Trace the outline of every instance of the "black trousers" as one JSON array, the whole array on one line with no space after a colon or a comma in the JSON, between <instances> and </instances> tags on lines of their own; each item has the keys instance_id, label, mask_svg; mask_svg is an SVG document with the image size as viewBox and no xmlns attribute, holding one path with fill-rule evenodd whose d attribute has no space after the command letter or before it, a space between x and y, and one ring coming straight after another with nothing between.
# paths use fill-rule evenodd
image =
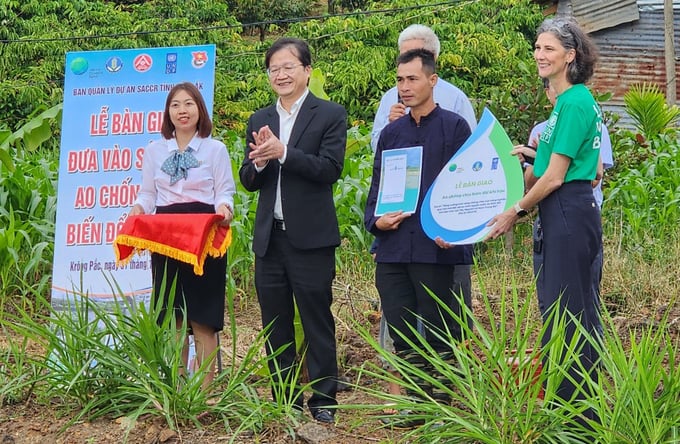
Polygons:
<instances>
[{"instance_id":1,"label":"black trousers","mask_svg":"<svg viewBox=\"0 0 680 444\"><path fill-rule=\"evenodd\" d=\"M470 309L470 313L472 313L472 300L471 265L465 264L460 265L455 265L453 275L453 290L459 299L461 295L467 307ZM473 325L473 320L471 315L466 318L468 329L472 331ZM455 309L455 302L456 298L454 298L454 304L453 308Z\"/></svg>"},{"instance_id":2,"label":"black trousers","mask_svg":"<svg viewBox=\"0 0 680 444\"><path fill-rule=\"evenodd\" d=\"M602 255L602 232L600 211L594 199L590 181L578 181L564 184L539 203L540 225L535 244L535 256L542 264L535 264L539 308L546 322L555 309L557 315L572 314L591 338L598 339L602 329L599 308L599 283ZM580 363L595 381L597 377L595 367L599 360L599 352L590 342L583 340L579 344L582 348L579 358ZM577 387L566 378L558 388L558 396L567 401L574 396ZM567 321L565 341L571 343L578 326L573 322ZM584 381L577 366L573 366L568 371L577 383ZM544 346L552 336L550 324L542 340ZM585 414L594 418L592 411ZM551 357L554 361L560 357Z\"/></svg>"},{"instance_id":3,"label":"black trousers","mask_svg":"<svg viewBox=\"0 0 680 444\"><path fill-rule=\"evenodd\" d=\"M193 265L182 262L154 252L151 256L153 289L153 302L162 297L163 308L160 314L159 323L165 317L168 307L172 285L176 278L173 309L176 318L181 319L185 310L188 320L204 325L213 327L216 331L221 331L224 326L225 296L227 260L227 255L217 258L207 256L204 265L204 274L200 276L196 275L193 270ZM156 212L160 214L169 214L214 213L214 205L197 202L174 204L162 207L157 207ZM177 217L191 217L178 215Z\"/></svg>"},{"instance_id":4,"label":"black trousers","mask_svg":"<svg viewBox=\"0 0 680 444\"><path fill-rule=\"evenodd\" d=\"M413 349L403 337L397 332L401 332L408 339L418 344L417 333L410 328L416 329L418 316L422 316L427 342L438 352L451 351L451 345L437 337L448 330L454 338L460 340L462 336L460 325L454 321L453 317L446 313L428 292L425 287L431 291L446 305L453 308L452 312L461 314L461 307L454 298L452 293L454 270L453 265L405 263L377 263L376 268L376 287L380 295L382 308L397 352L406 352Z\"/></svg>"},{"instance_id":5,"label":"black trousers","mask_svg":"<svg viewBox=\"0 0 680 444\"><path fill-rule=\"evenodd\" d=\"M303 402L302 395L296 387L297 381L292 380L291 370L296 365L296 347L293 321L295 316L294 301L298 308L306 342L306 362L313 393L307 404L312 412L319 408L336 406L337 368L335 325L331 311L332 295L332 282L335 276L335 247L307 250L295 249L287 239L285 231L274 229L266 254L255 258L255 283L262 316L263 328L271 324L270 334L266 346L268 355L283 349L270 364L270 371L279 387L272 389L273 397L277 399L277 391L294 383L293 392L288 389L282 393L293 394L295 403L301 407Z\"/></svg>"}]
</instances>

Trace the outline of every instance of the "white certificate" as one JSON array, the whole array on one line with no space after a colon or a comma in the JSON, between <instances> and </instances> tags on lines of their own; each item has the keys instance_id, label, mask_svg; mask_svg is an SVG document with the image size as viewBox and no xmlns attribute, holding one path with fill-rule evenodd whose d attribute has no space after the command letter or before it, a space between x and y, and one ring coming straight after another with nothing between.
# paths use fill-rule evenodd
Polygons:
<instances>
[{"instance_id":1,"label":"white certificate","mask_svg":"<svg viewBox=\"0 0 680 444\"><path fill-rule=\"evenodd\" d=\"M403 202L405 193L406 184L407 158L406 154L384 157L384 178L380 202L384 204L388 203Z\"/></svg>"},{"instance_id":2,"label":"white certificate","mask_svg":"<svg viewBox=\"0 0 680 444\"><path fill-rule=\"evenodd\" d=\"M518 159L510 154L513 145L501 125L489 110L485 109L478 126L469 138L446 164L436 178L425 195L420 213L421 225L426 235L432 239L439 237L447 242L455 244L468 244L483 241L491 228L486 225L493 217L511 206L523 196L524 186L522 170Z\"/></svg>"},{"instance_id":3,"label":"white certificate","mask_svg":"<svg viewBox=\"0 0 680 444\"><path fill-rule=\"evenodd\" d=\"M380 183L377 202L374 215L378 216L397 211L412 213L416 211L420 192L422 161L422 145L413 147L392 149L382 151Z\"/></svg>"}]
</instances>

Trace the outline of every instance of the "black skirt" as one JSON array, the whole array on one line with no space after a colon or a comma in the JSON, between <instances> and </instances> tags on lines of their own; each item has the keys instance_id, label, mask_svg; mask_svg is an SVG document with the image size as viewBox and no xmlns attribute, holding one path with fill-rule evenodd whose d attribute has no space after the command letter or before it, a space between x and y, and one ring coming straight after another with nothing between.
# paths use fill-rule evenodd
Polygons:
<instances>
[{"instance_id":1,"label":"black skirt","mask_svg":"<svg viewBox=\"0 0 680 444\"><path fill-rule=\"evenodd\" d=\"M193 266L154 252L151 257L152 269L153 293L152 301L156 304L162 295L162 305L161 320L165 316L171 296L170 291L176 278L173 302L175 317L182 319L184 310L188 321L212 327L217 331L222 330L224 326L225 294L227 255L217 258L207 256L203 268L204 274L200 277L193 272ZM162 207L157 207L156 212L166 214L177 214L177 217L189 217L181 214L194 213L214 213L214 206L209 204L195 202L174 204Z\"/></svg>"}]
</instances>

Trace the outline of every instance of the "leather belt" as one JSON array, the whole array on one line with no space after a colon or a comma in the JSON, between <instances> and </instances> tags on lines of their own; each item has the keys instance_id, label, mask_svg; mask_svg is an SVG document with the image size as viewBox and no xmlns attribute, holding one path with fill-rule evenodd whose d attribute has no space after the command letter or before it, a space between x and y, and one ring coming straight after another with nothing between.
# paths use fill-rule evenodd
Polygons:
<instances>
[{"instance_id":1,"label":"leather belt","mask_svg":"<svg viewBox=\"0 0 680 444\"><path fill-rule=\"evenodd\" d=\"M274 219L273 226L274 229L276 230L285 231L286 229L285 222L282 220L278 219Z\"/></svg>"}]
</instances>

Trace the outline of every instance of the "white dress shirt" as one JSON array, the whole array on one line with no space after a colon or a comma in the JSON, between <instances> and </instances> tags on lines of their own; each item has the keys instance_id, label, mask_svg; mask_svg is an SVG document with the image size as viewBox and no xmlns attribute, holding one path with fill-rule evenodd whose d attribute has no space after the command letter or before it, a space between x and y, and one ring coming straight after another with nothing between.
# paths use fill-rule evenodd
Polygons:
<instances>
[{"instance_id":1,"label":"white dress shirt","mask_svg":"<svg viewBox=\"0 0 680 444\"><path fill-rule=\"evenodd\" d=\"M287 147L293 127L297 118L300 109L310 90L306 89L302 95L291 107L290 113L282 106L280 97L277 101L276 108L279 118L279 139L284 146L284 152L283 156L279 161L280 165L284 164L287 156ZM279 173L277 181L277 190L274 211L274 219L284 220L284 218L281 201L281 173L279 167Z\"/></svg>"},{"instance_id":2,"label":"white dress shirt","mask_svg":"<svg viewBox=\"0 0 680 444\"><path fill-rule=\"evenodd\" d=\"M163 139L151 142L145 149L143 157L142 176L142 183L135 204L141 205L144 210L145 214L153 214L157 206L165 206L177 203L202 202L213 205L216 209L221 203L233 208L233 195L235 191L235 187L229 155L225 146L222 142L209 138L202 138L196 134L187 147L193 148L192 155L199 161L199 166L188 170L188 179L181 179L174 184L170 186L170 176L161 170L164 161L179 148L175 139Z\"/></svg>"}]
</instances>

